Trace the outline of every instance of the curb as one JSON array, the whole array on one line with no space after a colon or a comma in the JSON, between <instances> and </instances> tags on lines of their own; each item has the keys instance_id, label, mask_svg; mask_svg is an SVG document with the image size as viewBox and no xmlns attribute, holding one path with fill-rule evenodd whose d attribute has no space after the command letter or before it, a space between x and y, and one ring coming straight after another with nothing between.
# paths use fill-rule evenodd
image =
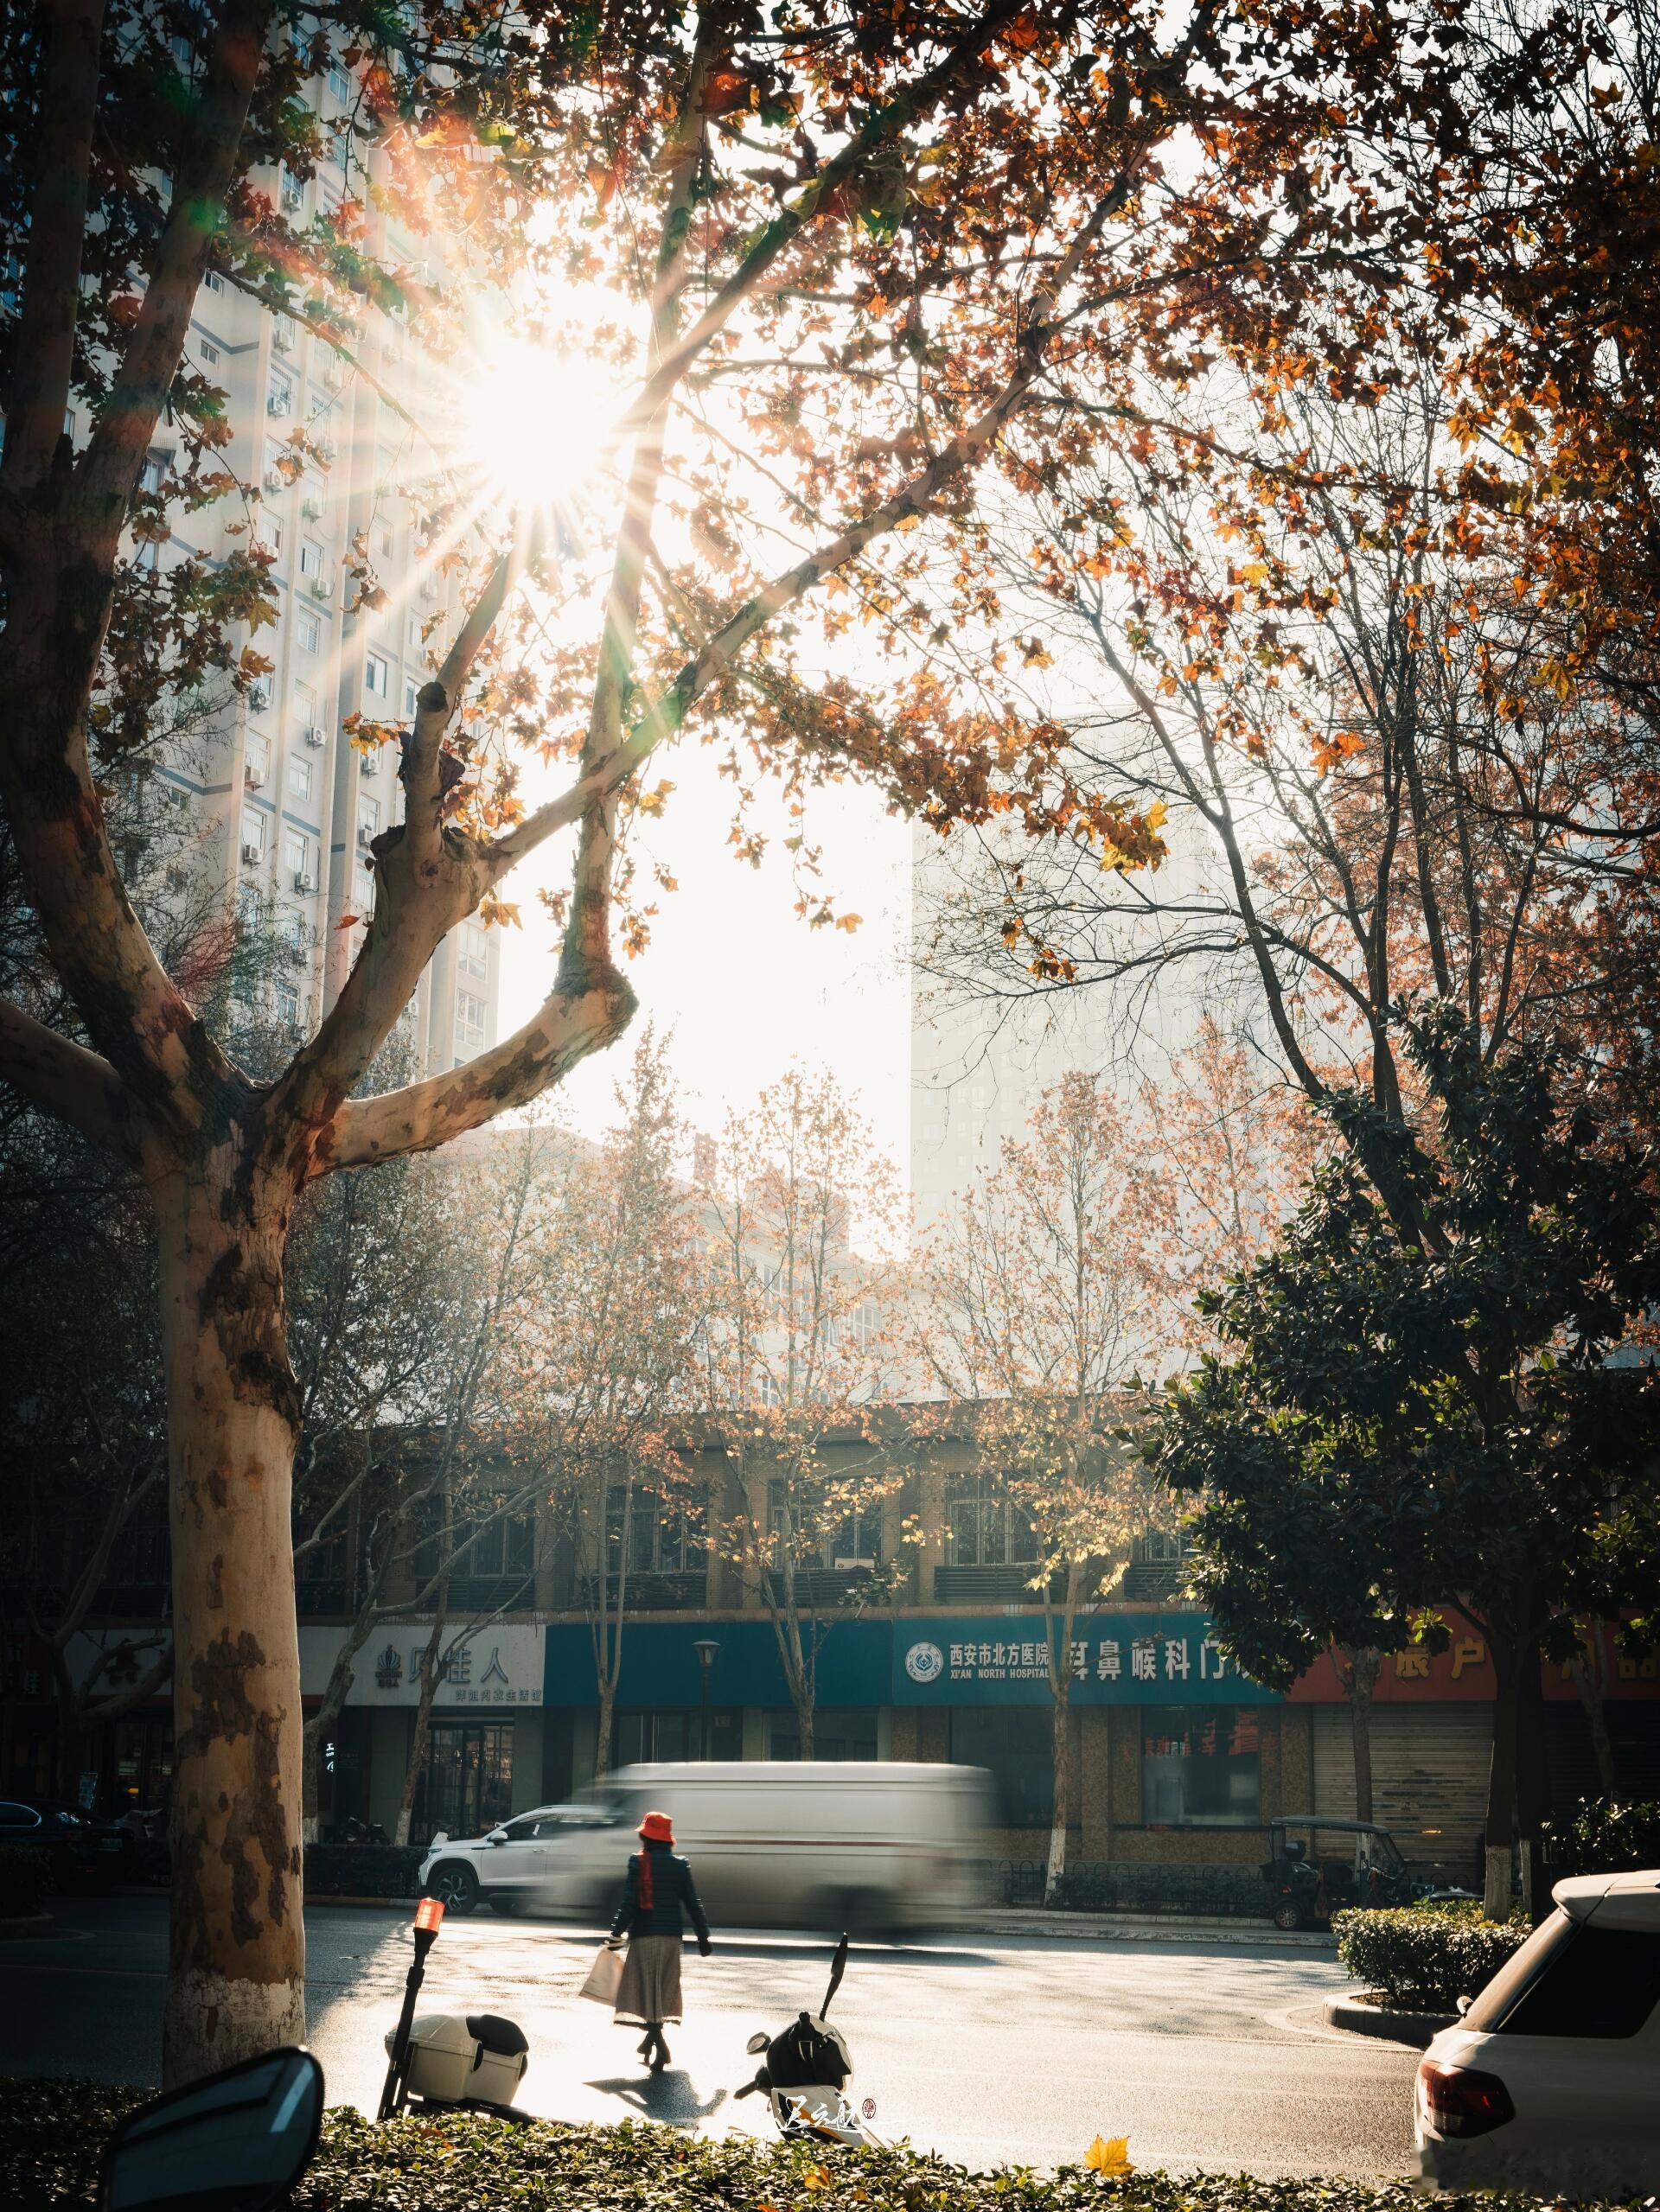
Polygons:
<instances>
[{"instance_id":1,"label":"curb","mask_svg":"<svg viewBox=\"0 0 1660 2212\"><path fill-rule=\"evenodd\" d=\"M1224 1944L1262 1944L1331 1951L1337 1940L1326 1931L1280 1931L1267 1922L1175 1915L1104 1916L1034 1909L977 1916L954 1922L950 1932L1067 1937L1089 1936L1131 1941L1191 1941L1197 1939Z\"/></svg>"},{"instance_id":2,"label":"curb","mask_svg":"<svg viewBox=\"0 0 1660 2212\"><path fill-rule=\"evenodd\" d=\"M1365 1994L1355 1993L1325 1999L1322 2013L1328 2026L1401 2043L1421 2049L1442 2030L1457 2024L1459 2015L1395 2009L1368 2001Z\"/></svg>"},{"instance_id":3,"label":"curb","mask_svg":"<svg viewBox=\"0 0 1660 2212\"><path fill-rule=\"evenodd\" d=\"M43 1911L34 1915L0 1918L0 1942L52 1937L58 1932L55 1922L48 1913Z\"/></svg>"}]
</instances>

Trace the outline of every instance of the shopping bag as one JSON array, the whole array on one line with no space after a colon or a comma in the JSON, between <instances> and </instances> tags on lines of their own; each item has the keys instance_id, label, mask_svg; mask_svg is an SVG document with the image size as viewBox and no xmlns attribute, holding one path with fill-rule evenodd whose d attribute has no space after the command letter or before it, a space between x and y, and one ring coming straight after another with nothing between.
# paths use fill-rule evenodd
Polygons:
<instances>
[{"instance_id":1,"label":"shopping bag","mask_svg":"<svg viewBox=\"0 0 1660 2212\"><path fill-rule=\"evenodd\" d=\"M579 1992L579 1996L614 2008L618 1995L623 1968L623 1953L620 1947L613 1947L608 1944L602 1947L591 1969Z\"/></svg>"}]
</instances>

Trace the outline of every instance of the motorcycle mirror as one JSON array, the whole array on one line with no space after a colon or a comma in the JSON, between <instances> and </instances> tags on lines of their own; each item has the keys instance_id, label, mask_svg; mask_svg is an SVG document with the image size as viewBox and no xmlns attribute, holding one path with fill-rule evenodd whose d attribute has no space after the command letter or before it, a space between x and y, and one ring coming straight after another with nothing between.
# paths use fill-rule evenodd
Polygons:
<instances>
[{"instance_id":1,"label":"motorcycle mirror","mask_svg":"<svg viewBox=\"0 0 1660 2212\"><path fill-rule=\"evenodd\" d=\"M310 2052L290 2047L263 2055L162 2096L131 2116L118 2128L105 2151L99 2202L104 2212L150 2212L150 2208L180 2207L186 2212L265 2212L284 2198L316 2155L323 2105L323 2069Z\"/></svg>"},{"instance_id":2,"label":"motorcycle mirror","mask_svg":"<svg viewBox=\"0 0 1660 2212\"><path fill-rule=\"evenodd\" d=\"M770 2038L764 2031L757 2031L748 2039L745 2048L749 2055L757 2055L767 2050Z\"/></svg>"}]
</instances>

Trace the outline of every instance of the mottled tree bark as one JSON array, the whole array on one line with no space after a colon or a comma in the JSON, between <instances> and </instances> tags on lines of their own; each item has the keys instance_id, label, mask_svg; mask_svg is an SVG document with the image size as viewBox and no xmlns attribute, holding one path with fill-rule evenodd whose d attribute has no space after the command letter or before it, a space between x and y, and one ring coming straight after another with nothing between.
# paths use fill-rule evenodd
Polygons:
<instances>
[{"instance_id":1,"label":"mottled tree bark","mask_svg":"<svg viewBox=\"0 0 1660 2212\"><path fill-rule=\"evenodd\" d=\"M300 1764L302 1717L290 1520L291 1469L297 1428L296 1395L284 1342L282 1253L288 1209L243 1174L240 1156L227 1146L160 1196L160 1248L170 1461L175 1627L175 1780L170 1825L172 1862L169 1974L163 2022L163 2075L169 2084L187 2081L260 2049L304 2040Z\"/></svg>"}]
</instances>

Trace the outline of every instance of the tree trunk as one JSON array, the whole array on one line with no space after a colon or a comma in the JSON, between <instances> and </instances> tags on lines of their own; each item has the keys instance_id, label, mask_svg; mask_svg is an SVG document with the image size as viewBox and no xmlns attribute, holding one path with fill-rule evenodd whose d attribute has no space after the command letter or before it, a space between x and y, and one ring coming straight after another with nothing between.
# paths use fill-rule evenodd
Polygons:
<instances>
[{"instance_id":1,"label":"tree trunk","mask_svg":"<svg viewBox=\"0 0 1660 2212\"><path fill-rule=\"evenodd\" d=\"M1537 1641L1530 1639L1522 1648L1517 1682L1516 1820L1523 1907L1531 1921L1537 1922L1549 1908L1548 1886L1541 1877L1539 1858L1541 1834L1550 1811L1541 1661Z\"/></svg>"},{"instance_id":2,"label":"tree trunk","mask_svg":"<svg viewBox=\"0 0 1660 2212\"><path fill-rule=\"evenodd\" d=\"M1353 1653L1344 1678L1350 1703L1351 1732L1357 1820L1370 1823L1375 1819L1371 1726L1374 1692L1381 1668L1382 1653L1375 1649L1360 1649Z\"/></svg>"},{"instance_id":3,"label":"tree trunk","mask_svg":"<svg viewBox=\"0 0 1660 2212\"><path fill-rule=\"evenodd\" d=\"M1069 1713L1072 1639L1079 1595L1080 1573L1076 1566L1069 1565L1057 1648L1055 1620L1045 1603L1045 1622L1052 1700L1052 1757L1054 1794L1044 1897L1045 1907L1057 1906L1065 1869L1072 1774Z\"/></svg>"},{"instance_id":4,"label":"tree trunk","mask_svg":"<svg viewBox=\"0 0 1660 2212\"><path fill-rule=\"evenodd\" d=\"M170 1824L172 1871L169 1981L163 2021L163 2082L174 2086L271 2048L305 2040L300 1785L302 1712L290 1511L298 1405L284 1346L282 1255L286 1210L241 1191L241 1163L214 1159L215 1173L194 1171L158 1202L163 1346L168 1406L174 1622L175 1775Z\"/></svg>"},{"instance_id":5,"label":"tree trunk","mask_svg":"<svg viewBox=\"0 0 1660 2212\"><path fill-rule=\"evenodd\" d=\"M1604 1625L1599 1622L1591 1622L1585 1648L1570 1664L1570 1671L1588 1727L1601 1791L1606 1797L1614 1797L1619 1787L1617 1763L1606 1719L1605 1692Z\"/></svg>"},{"instance_id":6,"label":"tree trunk","mask_svg":"<svg viewBox=\"0 0 1660 2212\"><path fill-rule=\"evenodd\" d=\"M439 1680L439 1659L445 1624L447 1589L422 1659L422 1682L411 1749L393 1840L400 1848L409 1844L414 1796L426 1761L433 1705Z\"/></svg>"},{"instance_id":7,"label":"tree trunk","mask_svg":"<svg viewBox=\"0 0 1660 2212\"><path fill-rule=\"evenodd\" d=\"M1486 1812L1483 1911L1489 1920L1504 1920L1510 1915L1516 1817L1516 1766L1520 1659L1512 1640L1490 1633L1489 1641L1494 1661L1497 1690L1493 1714L1493 1736Z\"/></svg>"},{"instance_id":8,"label":"tree trunk","mask_svg":"<svg viewBox=\"0 0 1660 2212\"><path fill-rule=\"evenodd\" d=\"M598 1687L598 1724L594 1765L593 1785L596 1789L605 1781L610 1767L616 1685L614 1674L608 1668L601 1676Z\"/></svg>"}]
</instances>

